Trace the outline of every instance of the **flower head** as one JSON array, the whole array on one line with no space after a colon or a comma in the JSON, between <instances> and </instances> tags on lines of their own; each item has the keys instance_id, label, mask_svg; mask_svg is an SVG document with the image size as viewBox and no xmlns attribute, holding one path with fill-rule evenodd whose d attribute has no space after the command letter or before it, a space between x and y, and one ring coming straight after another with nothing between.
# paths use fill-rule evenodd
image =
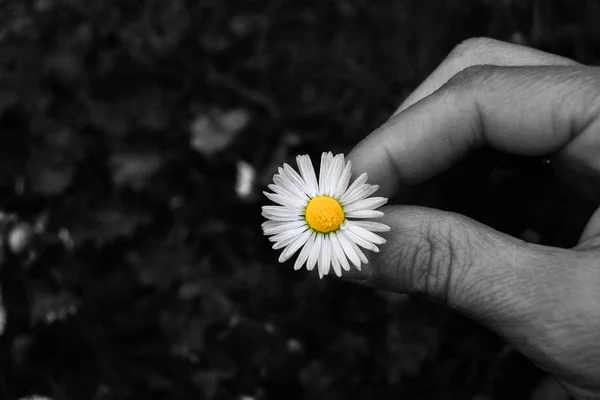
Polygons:
<instances>
[{"instance_id":1,"label":"flower head","mask_svg":"<svg viewBox=\"0 0 600 400\"><path fill-rule=\"evenodd\" d=\"M268 220L262 224L264 234L274 243L273 249L283 249L278 261L284 263L300 250L294 266L295 271L299 269L306 263L308 270L313 270L316 264L321 278L332 269L338 277L342 275L342 270L349 271L351 263L359 270L368 260L361 248L376 252L380 251L377 245L385 244L385 239L372 232L383 232L391 230L387 225L377 222L365 220L384 216L383 212L376 210L388 201L384 197L369 197L378 189L377 185L366 184L367 176L364 172L351 185L351 161L346 161L343 154L334 155L330 152L322 154L318 180L309 155L301 155L296 158L300 174L287 164L283 165L273 177L274 183L267 186L273 193L263 192L266 197L279 205L262 206L262 215Z\"/></svg>"}]
</instances>

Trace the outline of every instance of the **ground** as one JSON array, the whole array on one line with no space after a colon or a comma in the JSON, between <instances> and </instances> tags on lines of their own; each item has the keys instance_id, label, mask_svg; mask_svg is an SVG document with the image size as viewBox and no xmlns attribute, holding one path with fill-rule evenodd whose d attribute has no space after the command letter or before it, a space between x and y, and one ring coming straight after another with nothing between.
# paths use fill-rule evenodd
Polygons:
<instances>
[{"instance_id":1,"label":"ground","mask_svg":"<svg viewBox=\"0 0 600 400\"><path fill-rule=\"evenodd\" d=\"M318 0L187 0L8 0L0 1L0 200L4 251L0 271L6 321L0 340L0 398L10 400L37 394L60 400L83 399L449 399L528 399L544 375L489 331L431 301L387 294L293 270L290 264L280 265L260 229L262 192L277 166L300 153L345 152L382 122L455 45L468 37L487 36L537 47L592 64L600 61L600 8L595 1L542 0ZM526 240L561 246L570 246L582 224L566 225L571 220L544 164L479 153L451 172L421 187L409 189L397 200L460 212Z\"/></svg>"}]
</instances>

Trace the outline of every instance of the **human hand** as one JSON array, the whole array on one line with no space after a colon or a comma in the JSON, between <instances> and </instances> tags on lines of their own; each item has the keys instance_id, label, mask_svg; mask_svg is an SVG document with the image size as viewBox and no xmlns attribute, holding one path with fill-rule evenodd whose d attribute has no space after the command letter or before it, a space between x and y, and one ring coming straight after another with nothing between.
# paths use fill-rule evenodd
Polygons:
<instances>
[{"instance_id":1,"label":"human hand","mask_svg":"<svg viewBox=\"0 0 600 400\"><path fill-rule=\"evenodd\" d=\"M393 229L387 236L388 242L361 271L348 272L345 276L375 287L406 293L419 293L438 299L496 331L543 369L555 375L577 399L600 399L600 207L590 219L577 246L571 249L554 248L526 243L459 215L420 207L389 206L383 221ZM410 95L391 119L356 146L349 155L355 171L368 173L370 181L380 185L381 196L390 196L404 184L418 184L451 167L469 152L483 146L522 156L553 156L553 166L560 169L583 189L600 198L600 68L587 67L568 59L519 46L488 39L472 39L459 45L416 91Z\"/></svg>"}]
</instances>

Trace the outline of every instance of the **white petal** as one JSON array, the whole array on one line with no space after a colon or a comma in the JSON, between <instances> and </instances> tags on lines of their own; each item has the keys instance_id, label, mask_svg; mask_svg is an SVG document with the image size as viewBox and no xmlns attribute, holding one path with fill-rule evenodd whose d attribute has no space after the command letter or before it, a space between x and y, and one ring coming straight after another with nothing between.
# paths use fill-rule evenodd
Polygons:
<instances>
[{"instance_id":1,"label":"white petal","mask_svg":"<svg viewBox=\"0 0 600 400\"><path fill-rule=\"evenodd\" d=\"M287 178L291 180L293 184L305 193L307 192L306 182L304 180L289 164L285 163L283 166L283 173Z\"/></svg>"},{"instance_id":2,"label":"white petal","mask_svg":"<svg viewBox=\"0 0 600 400\"><path fill-rule=\"evenodd\" d=\"M322 245L318 262L318 267L320 272L324 275L328 275L330 269L331 251L331 247L330 240L328 235L324 235Z\"/></svg>"},{"instance_id":3,"label":"white petal","mask_svg":"<svg viewBox=\"0 0 600 400\"><path fill-rule=\"evenodd\" d=\"M338 230L335 234L344 252L350 261L354 264L356 268L360 270L360 266L361 264L360 259L353 246L351 241L345 236L345 234Z\"/></svg>"},{"instance_id":4,"label":"white petal","mask_svg":"<svg viewBox=\"0 0 600 400\"><path fill-rule=\"evenodd\" d=\"M294 266L294 270L299 270L307 260L310 253L314 244L316 236L316 232L312 231L311 230L311 234L301 251L298 257L295 262Z\"/></svg>"},{"instance_id":5,"label":"white petal","mask_svg":"<svg viewBox=\"0 0 600 400\"><path fill-rule=\"evenodd\" d=\"M368 264L369 261L364 253L355 243L351 242L351 244L358 255L363 265L364 264Z\"/></svg>"},{"instance_id":6,"label":"white petal","mask_svg":"<svg viewBox=\"0 0 600 400\"><path fill-rule=\"evenodd\" d=\"M341 154L337 154L334 158L331 164L327 179L328 184L324 194L331 196L333 195L338 184L340 179L341 174L343 170L344 164L344 156Z\"/></svg>"},{"instance_id":7,"label":"white petal","mask_svg":"<svg viewBox=\"0 0 600 400\"><path fill-rule=\"evenodd\" d=\"M269 241L274 242L278 242L285 241L289 238L292 238L297 237L305 231L308 230L308 226L305 225L295 229L285 231L269 238Z\"/></svg>"},{"instance_id":8,"label":"white petal","mask_svg":"<svg viewBox=\"0 0 600 400\"><path fill-rule=\"evenodd\" d=\"M270 200L278 204L292 208L295 208L303 211L307 203L303 202L298 199L294 197L290 197L278 194L270 193L263 191L263 194Z\"/></svg>"},{"instance_id":9,"label":"white petal","mask_svg":"<svg viewBox=\"0 0 600 400\"><path fill-rule=\"evenodd\" d=\"M371 185L365 184L355 189L351 194L350 192L347 196L343 196L343 200L342 202L344 206L348 206L355 202L366 198L377 191L380 187L377 185Z\"/></svg>"},{"instance_id":10,"label":"white petal","mask_svg":"<svg viewBox=\"0 0 600 400\"><path fill-rule=\"evenodd\" d=\"M276 184L269 184L268 187L269 189L278 194L283 195L287 197L292 197L306 203L308 202L308 196L304 193L298 190L291 192L281 186L280 186Z\"/></svg>"},{"instance_id":11,"label":"white petal","mask_svg":"<svg viewBox=\"0 0 600 400\"><path fill-rule=\"evenodd\" d=\"M335 233L330 234L333 253L332 251L332 260L337 260L344 270L349 271L350 267L349 268L349 263L340 243L338 237L337 232L333 232ZM335 263L334 266L335 268Z\"/></svg>"},{"instance_id":12,"label":"white petal","mask_svg":"<svg viewBox=\"0 0 600 400\"><path fill-rule=\"evenodd\" d=\"M388 232L392 229L390 227L382 223L371 221L362 221L356 220L358 221L352 221L352 224L373 232Z\"/></svg>"},{"instance_id":13,"label":"white petal","mask_svg":"<svg viewBox=\"0 0 600 400\"><path fill-rule=\"evenodd\" d=\"M357 201L349 205L344 207L344 211L347 213L354 211L361 210L371 210L376 209L382 206L388 202L387 198L379 197L371 197L373 198L368 198Z\"/></svg>"},{"instance_id":14,"label":"white petal","mask_svg":"<svg viewBox=\"0 0 600 400\"><path fill-rule=\"evenodd\" d=\"M360 211L356 211L350 212L346 214L346 218L376 218L384 216L384 213L380 211L374 210L358 210Z\"/></svg>"},{"instance_id":15,"label":"white petal","mask_svg":"<svg viewBox=\"0 0 600 400\"><path fill-rule=\"evenodd\" d=\"M347 161L344 170L343 170L338 184L332 195L335 198L339 200L347 189L352 172L351 171L351 161Z\"/></svg>"},{"instance_id":16,"label":"white petal","mask_svg":"<svg viewBox=\"0 0 600 400\"><path fill-rule=\"evenodd\" d=\"M295 236L290 236L283 240L277 242L271 247L275 250L281 249L286 247L290 245L296 238Z\"/></svg>"},{"instance_id":17,"label":"white petal","mask_svg":"<svg viewBox=\"0 0 600 400\"><path fill-rule=\"evenodd\" d=\"M356 254L362 264L368 264L368 260L363 251L359 248L357 244L355 243L346 235L347 231L338 231L340 240L343 237L348 243ZM360 270L360 264L356 267Z\"/></svg>"},{"instance_id":18,"label":"white petal","mask_svg":"<svg viewBox=\"0 0 600 400\"><path fill-rule=\"evenodd\" d=\"M386 239L382 238L382 237L371 232L357 225L352 221L348 221L345 226L348 230L353 232L364 239L369 241L377 245L380 245L386 243Z\"/></svg>"},{"instance_id":19,"label":"white petal","mask_svg":"<svg viewBox=\"0 0 600 400\"><path fill-rule=\"evenodd\" d=\"M317 261L319 257L322 244L323 240L323 235L321 234L316 234L316 238L313 246L312 247L307 263L307 270L312 270L317 262Z\"/></svg>"},{"instance_id":20,"label":"white petal","mask_svg":"<svg viewBox=\"0 0 600 400\"><path fill-rule=\"evenodd\" d=\"M300 199L308 199L308 195L302 190L293 183L287 176L283 176L280 174L275 174L273 177L273 182L277 185L284 189L288 192L291 193ZM280 172L283 173L283 169L279 168Z\"/></svg>"},{"instance_id":21,"label":"white petal","mask_svg":"<svg viewBox=\"0 0 600 400\"><path fill-rule=\"evenodd\" d=\"M308 229L299 236L297 236L295 241L284 250L281 254L279 258L279 262L282 263L286 261L302 247L307 241L311 235L312 231Z\"/></svg>"},{"instance_id":22,"label":"white petal","mask_svg":"<svg viewBox=\"0 0 600 400\"><path fill-rule=\"evenodd\" d=\"M354 243L368 250L370 250L377 253L379 250L375 244L363 238L355 233L351 230L347 228L344 232L344 233L348 239L349 239Z\"/></svg>"},{"instance_id":23,"label":"white petal","mask_svg":"<svg viewBox=\"0 0 600 400\"><path fill-rule=\"evenodd\" d=\"M266 220L261 225L263 229L268 229L279 226L287 224L286 222L280 222L276 221Z\"/></svg>"},{"instance_id":24,"label":"white petal","mask_svg":"<svg viewBox=\"0 0 600 400\"><path fill-rule=\"evenodd\" d=\"M263 231L264 235L268 236L272 235L276 235L283 232L301 227L302 226L306 226L306 221L302 220L287 222L271 221L267 221L262 224Z\"/></svg>"},{"instance_id":25,"label":"white petal","mask_svg":"<svg viewBox=\"0 0 600 400\"><path fill-rule=\"evenodd\" d=\"M331 260L331 264L334 271L337 276L341 278L342 274L340 263L338 259L336 258L334 254L332 254Z\"/></svg>"},{"instance_id":26,"label":"white petal","mask_svg":"<svg viewBox=\"0 0 600 400\"><path fill-rule=\"evenodd\" d=\"M340 199L341 200L343 204L349 196L353 195L354 192L364 186L366 181L367 181L368 175L365 173L363 173L350 185L342 195Z\"/></svg>"},{"instance_id":27,"label":"white petal","mask_svg":"<svg viewBox=\"0 0 600 400\"><path fill-rule=\"evenodd\" d=\"M287 207L281 206L262 206L262 215L266 218L275 221L295 221L303 218L303 211L298 209L292 209Z\"/></svg>"},{"instance_id":28,"label":"white petal","mask_svg":"<svg viewBox=\"0 0 600 400\"><path fill-rule=\"evenodd\" d=\"M323 152L321 157L321 161L319 173L319 193L325 193L326 188L328 187L328 183L327 179L329 175L329 171L330 165L333 160L332 154Z\"/></svg>"},{"instance_id":29,"label":"white petal","mask_svg":"<svg viewBox=\"0 0 600 400\"><path fill-rule=\"evenodd\" d=\"M273 221L284 222L292 222L304 220L305 219L301 216L295 216L279 215L275 215L268 212L263 212L261 215L264 217Z\"/></svg>"},{"instance_id":30,"label":"white petal","mask_svg":"<svg viewBox=\"0 0 600 400\"><path fill-rule=\"evenodd\" d=\"M265 212L275 215L301 215L302 213L292 208L284 206L280 206L269 205L265 206L262 206L262 211Z\"/></svg>"},{"instance_id":31,"label":"white petal","mask_svg":"<svg viewBox=\"0 0 600 400\"><path fill-rule=\"evenodd\" d=\"M308 155L297 156L297 163L302 177L306 183L307 189L307 194L311 197L315 197L317 194L319 189L315 171L311 160Z\"/></svg>"}]
</instances>

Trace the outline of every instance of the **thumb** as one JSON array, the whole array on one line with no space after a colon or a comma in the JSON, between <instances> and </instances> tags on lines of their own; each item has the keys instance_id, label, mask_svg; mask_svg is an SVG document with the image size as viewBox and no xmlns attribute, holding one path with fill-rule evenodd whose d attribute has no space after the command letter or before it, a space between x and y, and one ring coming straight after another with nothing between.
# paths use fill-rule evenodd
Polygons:
<instances>
[{"instance_id":1,"label":"thumb","mask_svg":"<svg viewBox=\"0 0 600 400\"><path fill-rule=\"evenodd\" d=\"M539 311L557 302L561 291L569 290L568 280L576 278L572 268L568 275L564 266L574 264L569 250L559 249L529 244L499 232L461 215L421 207L403 206L384 207L385 216L383 222L391 227L387 242L362 270L345 272L344 278L382 289L405 293L426 295L444 303L500 331L509 327L526 327L534 315L539 322ZM509 337L522 336L523 332L505 332ZM558 307L570 307L566 302Z\"/></svg>"},{"instance_id":2,"label":"thumb","mask_svg":"<svg viewBox=\"0 0 600 400\"><path fill-rule=\"evenodd\" d=\"M499 232L461 215L418 207L392 206L386 208L383 222L392 227L387 237L388 241L361 271L345 273L345 277L377 288L430 296L485 325L506 339L543 369L553 373L561 380L570 384L571 390L599 390L597 378L600 374L597 322L600 318L600 296L597 291L600 281L597 252L562 249L529 244Z\"/></svg>"},{"instance_id":3,"label":"thumb","mask_svg":"<svg viewBox=\"0 0 600 400\"><path fill-rule=\"evenodd\" d=\"M592 216L588 222L583 232L579 241L580 246L591 247L600 247L600 206Z\"/></svg>"},{"instance_id":4,"label":"thumb","mask_svg":"<svg viewBox=\"0 0 600 400\"><path fill-rule=\"evenodd\" d=\"M591 325L585 321L598 321L600 317L600 298L597 288L600 283L597 253L548 247L529 244L499 232L461 215L418 207L392 206L386 208L383 222L391 227L387 241L361 270L345 273L344 278L382 289L429 296L478 321L509 341L521 352L532 359L541 367L567 382L584 387L596 381L589 378L600 376L599 353L590 355L590 341L597 343L595 322Z\"/></svg>"}]
</instances>

